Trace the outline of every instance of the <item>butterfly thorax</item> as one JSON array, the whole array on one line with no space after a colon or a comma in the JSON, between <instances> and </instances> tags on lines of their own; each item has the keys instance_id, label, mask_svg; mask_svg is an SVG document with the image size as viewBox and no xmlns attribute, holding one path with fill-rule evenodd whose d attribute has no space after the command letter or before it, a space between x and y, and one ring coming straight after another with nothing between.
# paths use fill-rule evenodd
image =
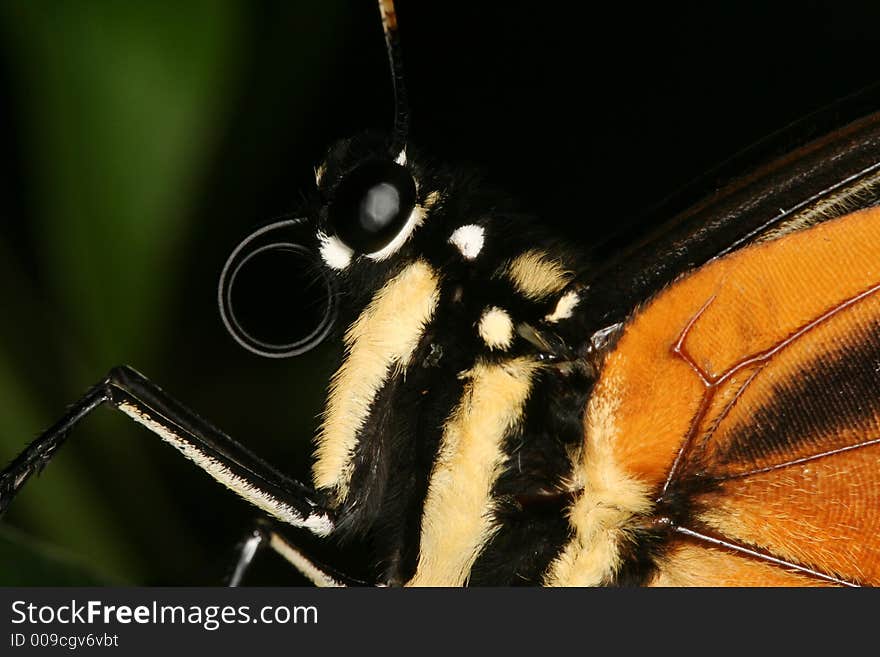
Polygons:
<instances>
[{"instance_id":1,"label":"butterfly thorax","mask_svg":"<svg viewBox=\"0 0 880 657\"><path fill-rule=\"evenodd\" d=\"M579 298L575 279L581 264L552 237L533 228L527 219L480 190L475 180L422 168L409 161L416 188L416 201L405 226L406 237L390 252L365 254L350 249L326 223L318 234L324 260L342 290L340 313L346 324L343 361L332 380L317 445L314 479L338 509L341 536L366 535L372 539L387 581L392 583L451 584L508 581L512 583L538 583L570 532L563 510L570 501L572 464L583 443L582 412L591 381L589 369L556 328L570 318ZM340 177L354 167L324 166L323 175ZM325 191L332 214L333 187Z\"/></svg>"}]
</instances>

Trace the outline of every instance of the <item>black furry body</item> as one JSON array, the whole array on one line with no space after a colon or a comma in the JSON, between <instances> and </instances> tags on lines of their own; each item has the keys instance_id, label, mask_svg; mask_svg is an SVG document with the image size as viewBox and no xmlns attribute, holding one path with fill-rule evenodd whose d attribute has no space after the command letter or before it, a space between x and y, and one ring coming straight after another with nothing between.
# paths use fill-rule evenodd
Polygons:
<instances>
[{"instance_id":1,"label":"black furry body","mask_svg":"<svg viewBox=\"0 0 880 657\"><path fill-rule=\"evenodd\" d=\"M501 274L507 261L525 251L536 248L560 260L576 275L584 265L571 251L514 209L503 195L488 192L477 178L426 168L411 159L408 164L419 183L419 202L436 192L439 196L424 224L388 264L356 261L339 275L338 286L343 292L340 325L349 325L368 304L374 292L409 263L422 258L441 275L440 298L435 317L425 330L409 369L390 378L381 389L358 441L349 496L339 515L338 533L342 538L369 535L386 582L403 583L413 576L418 558L422 508L445 423L460 400L464 386L460 376L478 361L494 362L525 355L539 359L557 359L559 354L545 354L517 335L508 350L491 350L479 337L475 327L484 309L491 305L505 309L515 321L537 325L556 305L556 295L537 301L526 299ZM556 367L548 364L533 384L522 425L505 438L506 465L494 488L496 534L473 566L471 584L539 584L544 571L570 536L564 510L571 497L564 486L572 468L571 456L583 441L583 410L593 380L582 366ZM332 148L325 175L324 202L333 197L333 184L367 154L377 152L359 142L343 142ZM447 239L452 230L467 223L484 227L486 243L478 258L466 261Z\"/></svg>"}]
</instances>

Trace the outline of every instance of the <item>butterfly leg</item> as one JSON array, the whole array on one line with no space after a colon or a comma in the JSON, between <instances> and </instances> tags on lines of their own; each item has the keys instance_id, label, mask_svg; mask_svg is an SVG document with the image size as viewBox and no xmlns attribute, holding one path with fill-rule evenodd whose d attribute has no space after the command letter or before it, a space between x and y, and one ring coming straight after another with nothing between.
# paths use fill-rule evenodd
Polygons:
<instances>
[{"instance_id":1,"label":"butterfly leg","mask_svg":"<svg viewBox=\"0 0 880 657\"><path fill-rule=\"evenodd\" d=\"M65 441L70 430L97 407L108 404L118 409L176 448L213 478L268 514L289 525L304 529L319 537L327 536L334 527L333 514L323 504L318 494L309 487L282 474L234 440L185 407L132 368L123 366L112 369L106 378L88 390L80 400L70 407L62 418L34 441L0 473L0 514L2 514L31 475L42 470Z\"/></svg>"},{"instance_id":2,"label":"butterfly leg","mask_svg":"<svg viewBox=\"0 0 880 657\"><path fill-rule=\"evenodd\" d=\"M232 587L240 586L245 575L258 554L268 549L279 555L316 586L325 587L369 586L368 583L342 574L313 560L299 547L279 532L274 523L266 519L259 519L255 526L240 544L237 562L228 581L228 585Z\"/></svg>"}]
</instances>

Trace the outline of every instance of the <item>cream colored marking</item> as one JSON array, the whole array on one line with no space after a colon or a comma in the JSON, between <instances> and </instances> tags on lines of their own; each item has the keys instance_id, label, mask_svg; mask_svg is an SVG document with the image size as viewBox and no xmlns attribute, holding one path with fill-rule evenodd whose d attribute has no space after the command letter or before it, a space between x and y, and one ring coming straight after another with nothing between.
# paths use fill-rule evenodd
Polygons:
<instances>
[{"instance_id":1,"label":"cream colored marking","mask_svg":"<svg viewBox=\"0 0 880 657\"><path fill-rule=\"evenodd\" d=\"M484 245L484 227L477 225L465 225L454 230L447 241L455 246L466 260L473 260L478 256Z\"/></svg>"},{"instance_id":2,"label":"cream colored marking","mask_svg":"<svg viewBox=\"0 0 880 657\"><path fill-rule=\"evenodd\" d=\"M507 275L518 291L529 299L538 300L562 290L572 278L573 273L565 269L560 262L551 258L543 251L532 249L521 254L512 260L506 268Z\"/></svg>"},{"instance_id":3,"label":"cream colored marking","mask_svg":"<svg viewBox=\"0 0 880 657\"><path fill-rule=\"evenodd\" d=\"M521 358L498 364L477 363L473 369L463 375L469 378L460 402L445 425L439 453L433 469L423 511L419 563L409 586L459 586L467 582L472 565L494 532L491 491L504 463L503 443L508 433L520 423L533 376L540 365L531 359Z\"/></svg>"},{"instance_id":4,"label":"cream colored marking","mask_svg":"<svg viewBox=\"0 0 880 657\"><path fill-rule=\"evenodd\" d=\"M425 199L424 203L422 204L425 209L431 209L440 199L440 193L436 190L429 193Z\"/></svg>"},{"instance_id":5,"label":"cream colored marking","mask_svg":"<svg viewBox=\"0 0 880 657\"><path fill-rule=\"evenodd\" d=\"M586 435L583 453L574 465L573 486L583 489L569 509L569 521L575 535L551 565L545 576L545 586L598 586L608 582L621 565L620 545L631 538L628 526L635 517L646 513L652 508L648 489L640 482L626 475L615 461L612 448L617 432L615 423L616 395L608 394L610 385L591 399L585 421Z\"/></svg>"},{"instance_id":6,"label":"cream colored marking","mask_svg":"<svg viewBox=\"0 0 880 657\"><path fill-rule=\"evenodd\" d=\"M345 585L338 581L315 565L310 559L277 534L273 533L270 539L270 547L316 586L321 587L344 587Z\"/></svg>"},{"instance_id":7,"label":"cream colored marking","mask_svg":"<svg viewBox=\"0 0 880 657\"><path fill-rule=\"evenodd\" d=\"M485 343L490 349L507 349L511 345L513 337L513 323L508 313L504 310L494 306L485 309L478 323L478 333Z\"/></svg>"},{"instance_id":8,"label":"cream colored marking","mask_svg":"<svg viewBox=\"0 0 880 657\"><path fill-rule=\"evenodd\" d=\"M404 147L395 159L396 163L401 166L406 166L407 160L406 148Z\"/></svg>"},{"instance_id":9,"label":"cream colored marking","mask_svg":"<svg viewBox=\"0 0 880 657\"><path fill-rule=\"evenodd\" d=\"M376 394L394 371L405 372L426 324L432 319L439 297L439 282L437 274L426 262L419 260L409 265L380 289L365 309L347 330L344 339L347 353L343 363L332 378L322 425L318 433L313 476L316 487L335 489L338 501L343 501L347 494L353 465L351 461L358 439L358 434L367 419Z\"/></svg>"},{"instance_id":10,"label":"cream colored marking","mask_svg":"<svg viewBox=\"0 0 880 657\"><path fill-rule=\"evenodd\" d=\"M577 290L570 290L562 295L558 301L556 306L553 312L545 317L545 321L551 323L555 323L571 317L574 309L578 304L580 300Z\"/></svg>"},{"instance_id":11,"label":"cream colored marking","mask_svg":"<svg viewBox=\"0 0 880 657\"><path fill-rule=\"evenodd\" d=\"M404 225L394 238L384 247L380 250L366 255L368 258L375 261L381 261L388 258L398 251L409 238L417 227L423 223L426 215L425 209L419 205L415 205Z\"/></svg>"},{"instance_id":12,"label":"cream colored marking","mask_svg":"<svg viewBox=\"0 0 880 657\"><path fill-rule=\"evenodd\" d=\"M327 167L326 162L318 166L315 170L315 176L316 186L320 187L321 181L326 173Z\"/></svg>"},{"instance_id":13,"label":"cream colored marking","mask_svg":"<svg viewBox=\"0 0 880 657\"><path fill-rule=\"evenodd\" d=\"M327 536L334 526L327 516L319 513L304 518L297 510L235 474L219 460L206 454L195 445L174 433L165 426L144 413L131 404L121 403L118 408L130 417L147 428L177 449L218 482L225 486L252 504L282 521L296 527L304 528L319 536Z\"/></svg>"},{"instance_id":14,"label":"cream colored marking","mask_svg":"<svg viewBox=\"0 0 880 657\"><path fill-rule=\"evenodd\" d=\"M342 242L336 235L329 236L322 232L318 233L320 255L326 264L333 269L340 270L344 269L349 265L354 254L353 250Z\"/></svg>"}]
</instances>

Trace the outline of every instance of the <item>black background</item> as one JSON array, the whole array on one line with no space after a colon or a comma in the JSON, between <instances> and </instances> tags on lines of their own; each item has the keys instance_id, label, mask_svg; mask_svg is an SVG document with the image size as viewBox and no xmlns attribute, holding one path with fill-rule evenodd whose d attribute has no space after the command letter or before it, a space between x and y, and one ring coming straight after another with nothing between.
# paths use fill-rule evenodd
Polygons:
<instances>
[{"instance_id":1,"label":"black background","mask_svg":"<svg viewBox=\"0 0 880 657\"><path fill-rule=\"evenodd\" d=\"M523 2L424 2L400 0L398 10L412 114L411 144L437 160L480 169L490 184L509 190L523 206L588 250L622 227L643 225L652 208L665 197L751 143L814 110L877 81L876 4L802 3L788 7L758 3L593 6ZM332 345L295 361L265 361L242 351L226 336L215 310L215 280L234 244L255 227L296 208L300 191L314 184L312 169L332 140L366 129L384 129L391 121L391 93L380 26L373 2L335 2L307 9L295 3L246 3L248 49L239 65L244 71L198 189L172 301L161 309L159 348L130 363L228 432L295 476L308 477L309 439L333 363ZM109 516L122 527L139 568L120 579L149 584L220 584L235 543L248 527L251 510L125 419L107 413L100 431L122 444L145 442L132 476L83 425L61 457L80 461ZM51 336L65 325L40 271L39 245L30 228L25 143L18 136L12 61L3 61L0 112L7 136L0 237L14 261L12 271L40 292L37 313L27 314L8 304L0 321L1 338L47 414L35 433L114 363L97 365L92 380L66 376ZM267 558L252 582L298 582ZM88 542L64 547L63 536L40 537L89 558ZM8 521L34 533L13 508ZM164 501L153 504L156 489Z\"/></svg>"}]
</instances>

